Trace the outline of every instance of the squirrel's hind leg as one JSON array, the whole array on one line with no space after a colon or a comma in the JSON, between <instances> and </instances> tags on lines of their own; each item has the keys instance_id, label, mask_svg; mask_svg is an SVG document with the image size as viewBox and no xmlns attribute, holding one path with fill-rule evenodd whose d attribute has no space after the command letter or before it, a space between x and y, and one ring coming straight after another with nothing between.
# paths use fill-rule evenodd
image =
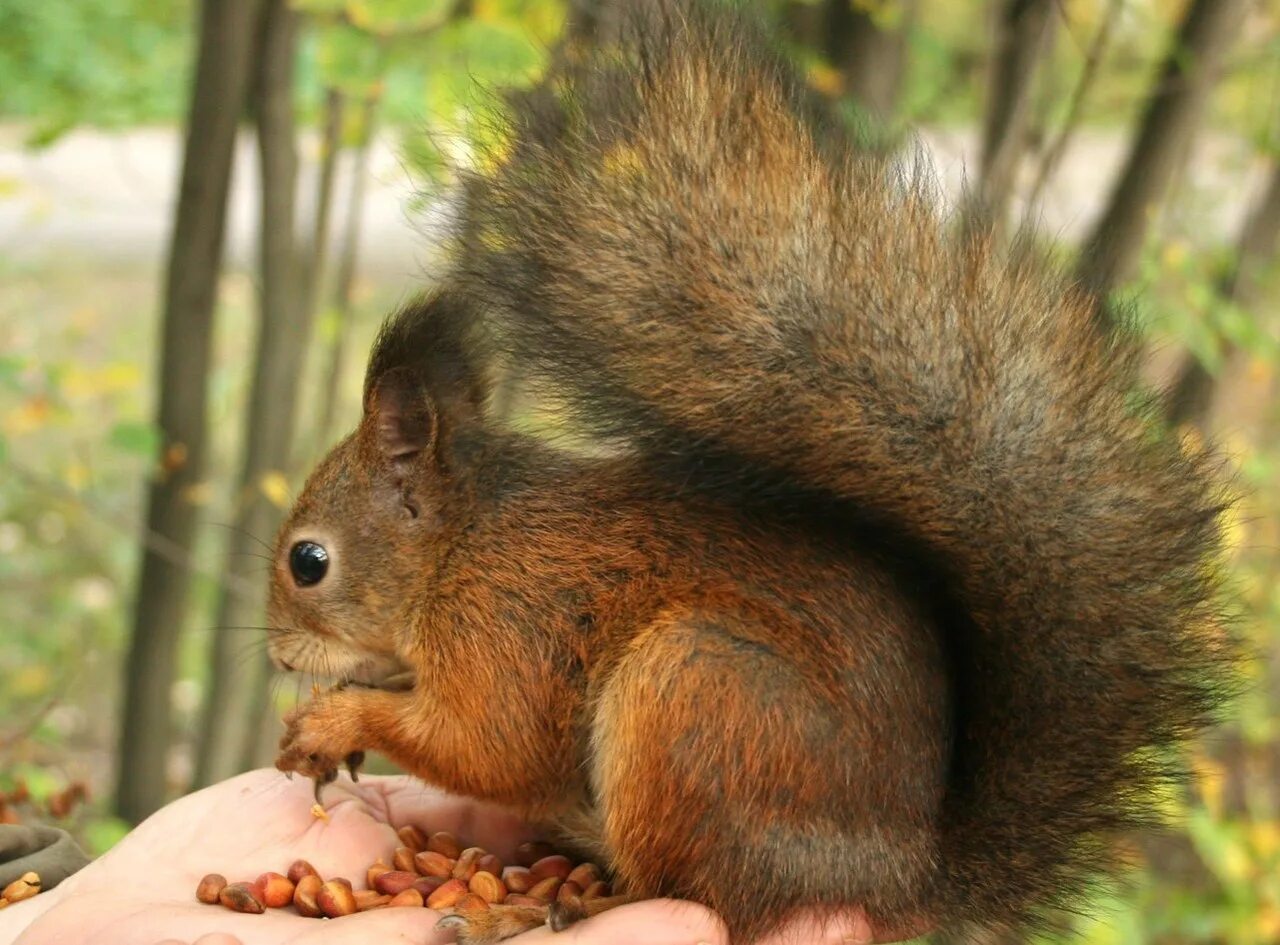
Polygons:
<instances>
[{"instance_id":1,"label":"squirrel's hind leg","mask_svg":"<svg viewBox=\"0 0 1280 945\"><path fill-rule=\"evenodd\" d=\"M562 931L577 922L632 901L632 897L622 895L583 901L553 902L546 906L494 905L484 910L447 915L438 922L437 928L457 931L459 945L492 945L527 931L545 926L555 932Z\"/></svg>"},{"instance_id":2,"label":"squirrel's hind leg","mask_svg":"<svg viewBox=\"0 0 1280 945\"><path fill-rule=\"evenodd\" d=\"M920 664L894 658L895 637L868 610L854 665L842 665L824 651L831 643L787 621L786 613L759 613L718 600L717 606L666 614L635 639L602 687L592 725L591 783L603 818L603 839L616 883L641 898L691 899L720 914L734 942L752 941L810 909L815 916L861 908L877 928L918 910L935 862L933 821L943 791L945 718L934 691L900 684L893 667Z\"/></svg>"}]
</instances>

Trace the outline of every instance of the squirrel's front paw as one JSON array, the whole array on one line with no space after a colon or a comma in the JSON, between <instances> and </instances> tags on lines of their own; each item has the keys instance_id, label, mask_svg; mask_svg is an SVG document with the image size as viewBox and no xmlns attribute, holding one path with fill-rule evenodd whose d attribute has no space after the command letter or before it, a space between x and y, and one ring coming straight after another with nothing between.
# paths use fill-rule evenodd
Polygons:
<instances>
[{"instance_id":1,"label":"squirrel's front paw","mask_svg":"<svg viewBox=\"0 0 1280 945\"><path fill-rule=\"evenodd\" d=\"M364 758L362 747L351 737L352 719L341 711L332 697L318 696L313 701L294 710L285 717L286 732L279 743L280 751L275 764L278 769L287 773L297 772L316 781L318 795L320 786L335 779L340 767L346 766L355 780Z\"/></svg>"}]
</instances>

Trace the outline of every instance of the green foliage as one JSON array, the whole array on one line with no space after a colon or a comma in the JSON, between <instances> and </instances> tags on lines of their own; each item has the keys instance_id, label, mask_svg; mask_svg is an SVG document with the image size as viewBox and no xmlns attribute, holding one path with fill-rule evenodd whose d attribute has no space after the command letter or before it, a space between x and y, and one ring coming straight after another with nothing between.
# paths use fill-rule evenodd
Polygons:
<instances>
[{"instance_id":1,"label":"green foliage","mask_svg":"<svg viewBox=\"0 0 1280 945\"><path fill-rule=\"evenodd\" d=\"M0 5L0 114L31 120L30 142L45 146L76 125L116 126L173 117L180 113L186 84L183 78L190 69L191 27L195 6L188 0L77 0L73 3L52 3L45 0L5 0Z\"/></svg>"}]
</instances>

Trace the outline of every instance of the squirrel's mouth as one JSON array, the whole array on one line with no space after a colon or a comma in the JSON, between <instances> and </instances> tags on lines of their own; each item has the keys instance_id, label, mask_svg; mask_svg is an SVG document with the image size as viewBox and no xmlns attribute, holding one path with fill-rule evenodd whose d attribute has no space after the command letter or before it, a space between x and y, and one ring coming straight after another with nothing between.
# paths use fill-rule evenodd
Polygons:
<instances>
[{"instance_id":1,"label":"squirrel's mouth","mask_svg":"<svg viewBox=\"0 0 1280 945\"><path fill-rule=\"evenodd\" d=\"M411 669L401 661L381 660L356 667L349 674L335 678L335 684L349 686L378 689L386 691L406 691L414 688L415 676Z\"/></svg>"},{"instance_id":2,"label":"squirrel's mouth","mask_svg":"<svg viewBox=\"0 0 1280 945\"><path fill-rule=\"evenodd\" d=\"M273 648L272 659L280 669L310 676L316 685L328 684L338 688L351 686L389 691L407 691L414 687L415 677L410 667L396 656L380 655L371 658L344 652L344 648L332 646L316 646L314 640L308 640L305 645L286 653Z\"/></svg>"}]
</instances>

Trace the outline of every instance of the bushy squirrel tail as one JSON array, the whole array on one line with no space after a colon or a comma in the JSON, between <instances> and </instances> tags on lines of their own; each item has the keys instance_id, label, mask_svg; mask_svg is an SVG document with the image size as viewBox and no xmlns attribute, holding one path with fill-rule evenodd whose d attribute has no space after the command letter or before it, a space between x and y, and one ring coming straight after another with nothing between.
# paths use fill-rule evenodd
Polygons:
<instances>
[{"instance_id":1,"label":"bushy squirrel tail","mask_svg":"<svg viewBox=\"0 0 1280 945\"><path fill-rule=\"evenodd\" d=\"M731 500L772 501L794 493L882 525L931 564L963 611L952 642L959 712L951 787L942 814L940 875L931 907L942 922L1019 923L1065 902L1108 863L1108 837L1145 820L1152 790L1171 771L1172 747L1203 724L1217 704L1226 644L1215 579L1222 497L1207 458L1160 434L1135 399L1131 341L1095 328L1093 299L1025 254L999 254L981 239L948 235L924 177L899 163L829 147L784 67L726 14L681 2L661 2L614 48L595 54L515 112L511 151L468 180L473 226L457 277L494 306L493 323L526 368L547 379L594 431L623 439L691 487L717 490Z\"/></svg>"}]
</instances>

